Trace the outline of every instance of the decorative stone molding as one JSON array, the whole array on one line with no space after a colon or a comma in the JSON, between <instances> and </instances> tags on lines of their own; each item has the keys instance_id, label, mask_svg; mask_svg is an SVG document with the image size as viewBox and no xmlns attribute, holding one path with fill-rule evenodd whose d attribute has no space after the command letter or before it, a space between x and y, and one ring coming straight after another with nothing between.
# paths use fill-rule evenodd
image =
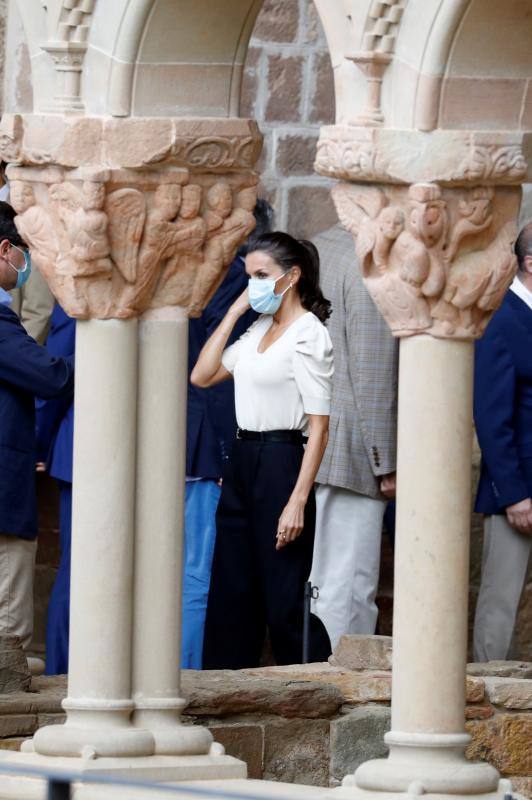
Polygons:
<instances>
[{"instance_id":1,"label":"decorative stone molding","mask_svg":"<svg viewBox=\"0 0 532 800\"><path fill-rule=\"evenodd\" d=\"M57 86L53 106L50 111L79 112L83 110L83 103L81 97L81 77L84 59L88 44L88 37L96 0L62 0L56 30L56 38L41 44L41 48L51 55L57 75Z\"/></svg>"},{"instance_id":2,"label":"decorative stone molding","mask_svg":"<svg viewBox=\"0 0 532 800\"><path fill-rule=\"evenodd\" d=\"M22 236L31 248L32 258L66 312L75 318L126 318L138 316L149 308L176 305L186 308L191 316L198 316L218 283L240 244L254 227L253 209L255 204L257 179L252 172L222 176L206 173L192 176L188 170L176 168L138 172L120 169L102 170L83 168L68 170L57 167L13 167L9 171L12 203L18 214L16 224Z\"/></svg>"},{"instance_id":3,"label":"decorative stone molding","mask_svg":"<svg viewBox=\"0 0 532 800\"><path fill-rule=\"evenodd\" d=\"M227 172L252 169L261 152L262 137L256 123L250 120L235 118L226 119L210 118L134 118L72 117L56 115L18 115L4 114L0 126L0 156L3 160L28 165L56 165L69 168L90 165L106 168L122 167L136 169L155 164L178 166L194 171Z\"/></svg>"},{"instance_id":4,"label":"decorative stone molding","mask_svg":"<svg viewBox=\"0 0 532 800\"><path fill-rule=\"evenodd\" d=\"M520 189L498 189L488 186L477 186L470 189L446 189L433 182L413 184L409 187L382 187L339 183L332 191L340 221L356 238L356 250L365 285L395 335L401 337L424 333L440 338L477 338L481 336L493 312L499 305L515 273L516 265L512 247L517 233L515 223L520 203Z\"/></svg>"},{"instance_id":5,"label":"decorative stone molding","mask_svg":"<svg viewBox=\"0 0 532 800\"><path fill-rule=\"evenodd\" d=\"M254 227L253 213L258 179L251 169L261 150L261 137L255 122L239 119L172 119L160 118L114 119L34 115L5 115L0 126L0 156L10 163L11 201L18 214L16 225L31 248L32 257L65 310L74 318L127 318L137 316L149 308L180 305L192 316L198 316L222 277L238 247Z\"/></svg>"},{"instance_id":6,"label":"decorative stone molding","mask_svg":"<svg viewBox=\"0 0 532 800\"><path fill-rule=\"evenodd\" d=\"M320 174L345 180L408 184L414 182L436 181L444 185L483 184L519 184L532 178L532 171L524 155L530 147L531 135L526 132L495 132L443 130L428 132L337 125L323 127L317 147L315 169Z\"/></svg>"}]
</instances>

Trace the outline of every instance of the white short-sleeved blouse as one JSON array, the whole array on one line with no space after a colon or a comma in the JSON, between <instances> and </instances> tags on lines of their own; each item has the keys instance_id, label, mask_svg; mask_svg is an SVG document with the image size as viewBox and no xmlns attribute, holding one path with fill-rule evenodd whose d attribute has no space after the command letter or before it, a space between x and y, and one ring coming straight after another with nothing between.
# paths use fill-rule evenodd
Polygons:
<instances>
[{"instance_id":1,"label":"white short-sleeved blouse","mask_svg":"<svg viewBox=\"0 0 532 800\"><path fill-rule=\"evenodd\" d=\"M236 342L225 350L222 359L222 365L234 375L236 415L238 425L241 429L260 432L276 430L308 430L308 414L329 415L332 391L333 363L332 343L328 331L312 312L307 312L290 325L282 335L263 353L258 353L258 346L272 323L272 317L268 315L261 316Z\"/></svg>"}]
</instances>

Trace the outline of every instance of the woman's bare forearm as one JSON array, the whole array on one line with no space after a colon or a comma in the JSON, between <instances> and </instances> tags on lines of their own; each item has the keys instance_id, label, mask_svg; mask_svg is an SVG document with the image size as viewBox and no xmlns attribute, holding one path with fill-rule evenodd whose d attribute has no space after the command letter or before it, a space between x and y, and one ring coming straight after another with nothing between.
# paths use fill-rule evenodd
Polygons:
<instances>
[{"instance_id":1,"label":"woman's bare forearm","mask_svg":"<svg viewBox=\"0 0 532 800\"><path fill-rule=\"evenodd\" d=\"M209 338L203 347L196 363L192 371L190 380L193 385L203 388L207 388L214 383L217 374L222 366L222 358L225 347L234 327L240 316L238 312L230 308L219 325L214 332Z\"/></svg>"},{"instance_id":2,"label":"woman's bare forearm","mask_svg":"<svg viewBox=\"0 0 532 800\"><path fill-rule=\"evenodd\" d=\"M311 428L309 438L307 443L298 478L291 497L295 501L305 504L312 489L328 442L328 417L322 419L327 420L326 424L317 424Z\"/></svg>"}]
</instances>

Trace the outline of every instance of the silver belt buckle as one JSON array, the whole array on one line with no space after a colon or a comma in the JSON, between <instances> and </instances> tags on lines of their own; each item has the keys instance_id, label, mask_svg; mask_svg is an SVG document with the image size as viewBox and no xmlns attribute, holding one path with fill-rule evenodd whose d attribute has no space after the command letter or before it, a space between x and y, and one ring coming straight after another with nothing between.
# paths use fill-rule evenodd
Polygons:
<instances>
[{"instance_id":1,"label":"silver belt buckle","mask_svg":"<svg viewBox=\"0 0 532 800\"><path fill-rule=\"evenodd\" d=\"M239 441L242 438L240 434L241 430L238 426L237 428L236 435L236 437Z\"/></svg>"}]
</instances>

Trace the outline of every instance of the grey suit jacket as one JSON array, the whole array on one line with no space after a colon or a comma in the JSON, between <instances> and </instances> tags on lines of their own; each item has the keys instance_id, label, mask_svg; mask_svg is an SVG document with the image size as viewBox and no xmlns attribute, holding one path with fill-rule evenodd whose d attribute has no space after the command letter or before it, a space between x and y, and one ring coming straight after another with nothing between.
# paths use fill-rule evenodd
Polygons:
<instances>
[{"instance_id":1,"label":"grey suit jacket","mask_svg":"<svg viewBox=\"0 0 532 800\"><path fill-rule=\"evenodd\" d=\"M333 313L328 323L328 328L334 347L334 371L329 442L316 481L321 484L342 487L373 498L380 498L378 477L394 471L396 466L397 393L398 371L398 341L394 338L363 284L356 259L354 240L346 230L338 225L315 237L314 241L320 253L320 281L325 297L331 301Z\"/></svg>"}]
</instances>

